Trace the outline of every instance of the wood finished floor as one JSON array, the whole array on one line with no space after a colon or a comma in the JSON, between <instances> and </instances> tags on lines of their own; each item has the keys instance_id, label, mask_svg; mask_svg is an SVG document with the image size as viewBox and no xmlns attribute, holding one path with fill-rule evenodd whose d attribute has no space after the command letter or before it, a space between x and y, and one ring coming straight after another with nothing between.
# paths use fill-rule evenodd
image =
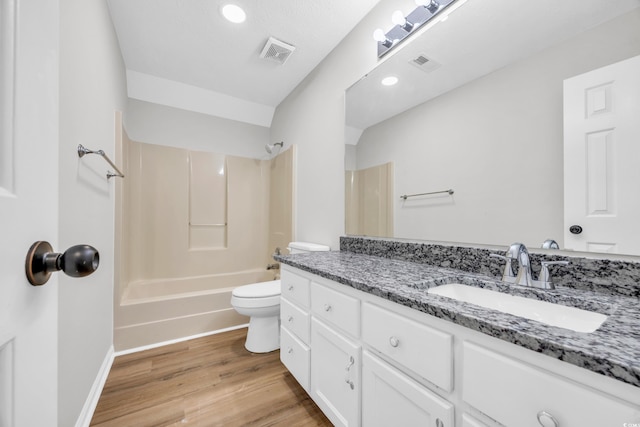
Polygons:
<instances>
[{"instance_id":1,"label":"wood finished floor","mask_svg":"<svg viewBox=\"0 0 640 427\"><path fill-rule=\"evenodd\" d=\"M116 357L94 414L91 425L96 427L199 426L332 426L329 421L281 363L278 351L265 354L251 354L244 347L246 328Z\"/></svg>"}]
</instances>

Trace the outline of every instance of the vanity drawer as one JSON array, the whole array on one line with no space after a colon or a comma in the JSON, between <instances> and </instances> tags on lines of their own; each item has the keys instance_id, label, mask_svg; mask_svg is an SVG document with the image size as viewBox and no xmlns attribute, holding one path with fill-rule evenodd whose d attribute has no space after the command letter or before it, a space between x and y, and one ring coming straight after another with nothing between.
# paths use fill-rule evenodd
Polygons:
<instances>
[{"instance_id":1,"label":"vanity drawer","mask_svg":"<svg viewBox=\"0 0 640 427\"><path fill-rule=\"evenodd\" d=\"M327 321L355 337L359 337L360 329L360 303L359 299L338 292L315 282L311 282L311 307L314 314Z\"/></svg>"},{"instance_id":2,"label":"vanity drawer","mask_svg":"<svg viewBox=\"0 0 640 427\"><path fill-rule=\"evenodd\" d=\"M510 426L537 427L541 425L554 425L550 417L555 419L559 427L584 426L623 426L627 423L640 423L640 407L622 402L595 390L555 375L536 367L497 353L469 342L463 342L463 400L474 407L502 424ZM538 417L543 411L550 415L540 415L545 422L539 422Z\"/></svg>"},{"instance_id":3,"label":"vanity drawer","mask_svg":"<svg viewBox=\"0 0 640 427\"><path fill-rule=\"evenodd\" d=\"M309 392L310 366L310 348L305 345L294 336L285 328L281 328L281 338L280 359L282 362L304 389L305 391Z\"/></svg>"},{"instance_id":4,"label":"vanity drawer","mask_svg":"<svg viewBox=\"0 0 640 427\"><path fill-rule=\"evenodd\" d=\"M286 298L298 304L304 308L309 308L309 288L310 280L304 277L284 269L281 273L281 295Z\"/></svg>"},{"instance_id":5,"label":"vanity drawer","mask_svg":"<svg viewBox=\"0 0 640 427\"><path fill-rule=\"evenodd\" d=\"M310 317L309 313L299 308L285 299L281 299L281 325L296 336L303 342L308 345L310 334Z\"/></svg>"},{"instance_id":6,"label":"vanity drawer","mask_svg":"<svg viewBox=\"0 0 640 427\"><path fill-rule=\"evenodd\" d=\"M452 362L453 364L452 344L453 340L452 335L440 331L390 311L366 302L363 306L363 341L389 358L446 391L451 391L453 387Z\"/></svg>"}]
</instances>

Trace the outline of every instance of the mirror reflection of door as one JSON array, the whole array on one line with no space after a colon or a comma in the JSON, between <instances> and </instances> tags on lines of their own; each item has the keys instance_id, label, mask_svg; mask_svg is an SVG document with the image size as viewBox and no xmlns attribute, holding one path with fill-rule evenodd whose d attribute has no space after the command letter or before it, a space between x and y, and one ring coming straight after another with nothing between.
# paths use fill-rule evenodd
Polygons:
<instances>
[{"instance_id":1,"label":"mirror reflection of door","mask_svg":"<svg viewBox=\"0 0 640 427\"><path fill-rule=\"evenodd\" d=\"M630 254L640 254L640 157L640 55L569 79L564 81L564 198L565 214L564 223L566 248L574 250ZM580 226L582 230L577 229L569 230L574 225Z\"/></svg>"}]
</instances>

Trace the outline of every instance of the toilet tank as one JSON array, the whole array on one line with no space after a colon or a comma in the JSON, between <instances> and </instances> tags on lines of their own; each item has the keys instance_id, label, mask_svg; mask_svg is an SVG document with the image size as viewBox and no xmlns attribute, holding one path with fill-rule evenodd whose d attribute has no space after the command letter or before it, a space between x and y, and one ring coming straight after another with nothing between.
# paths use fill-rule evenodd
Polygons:
<instances>
[{"instance_id":1,"label":"toilet tank","mask_svg":"<svg viewBox=\"0 0 640 427\"><path fill-rule=\"evenodd\" d=\"M288 246L289 253L291 254L313 252L326 251L330 251L330 247L325 245L318 244L305 242L291 242Z\"/></svg>"}]
</instances>

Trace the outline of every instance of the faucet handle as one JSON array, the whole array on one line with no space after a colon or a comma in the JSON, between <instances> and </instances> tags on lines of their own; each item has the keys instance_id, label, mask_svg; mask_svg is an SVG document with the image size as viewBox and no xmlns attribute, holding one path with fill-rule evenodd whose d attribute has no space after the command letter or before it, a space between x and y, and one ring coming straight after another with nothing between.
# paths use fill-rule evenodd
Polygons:
<instances>
[{"instance_id":1,"label":"faucet handle","mask_svg":"<svg viewBox=\"0 0 640 427\"><path fill-rule=\"evenodd\" d=\"M506 262L503 273L502 281L512 281L516 278L516 273L513 267L511 260L513 259L508 256L493 253L488 256L501 259Z\"/></svg>"},{"instance_id":2,"label":"faucet handle","mask_svg":"<svg viewBox=\"0 0 640 427\"><path fill-rule=\"evenodd\" d=\"M538 282L544 285L544 288L549 289L556 289L552 281L549 270L549 266L554 265L567 265L570 263L567 261L541 261L541 268Z\"/></svg>"}]
</instances>

